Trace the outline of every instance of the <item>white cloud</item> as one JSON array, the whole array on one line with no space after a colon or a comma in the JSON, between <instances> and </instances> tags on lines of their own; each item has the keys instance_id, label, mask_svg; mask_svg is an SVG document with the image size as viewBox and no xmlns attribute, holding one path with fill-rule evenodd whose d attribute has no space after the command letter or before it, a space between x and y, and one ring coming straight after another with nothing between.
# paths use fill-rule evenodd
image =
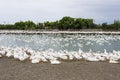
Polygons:
<instances>
[{"instance_id":1,"label":"white cloud","mask_svg":"<svg viewBox=\"0 0 120 80\"><path fill-rule=\"evenodd\" d=\"M107 21L110 22L114 20L115 19L120 19L119 15L120 13L120 1L118 0L0 0L0 14L1 18L0 19L0 23L4 22L4 21L12 23L20 20L32 20L36 22L42 21L41 22L48 20L53 21L59 19L64 16L81 17L87 18L91 18L95 19L95 21L99 23Z\"/></svg>"}]
</instances>

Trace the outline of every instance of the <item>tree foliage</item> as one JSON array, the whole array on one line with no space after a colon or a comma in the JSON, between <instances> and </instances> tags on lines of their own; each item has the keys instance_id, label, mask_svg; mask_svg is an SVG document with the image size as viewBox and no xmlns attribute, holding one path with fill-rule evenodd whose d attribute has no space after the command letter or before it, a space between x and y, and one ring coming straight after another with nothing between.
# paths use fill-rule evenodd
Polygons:
<instances>
[{"instance_id":1,"label":"tree foliage","mask_svg":"<svg viewBox=\"0 0 120 80\"><path fill-rule=\"evenodd\" d=\"M14 25L16 26L16 28L24 30L31 30L36 29L36 24L34 22L30 21L24 21L26 22L21 21L20 22L16 22Z\"/></svg>"},{"instance_id":2,"label":"tree foliage","mask_svg":"<svg viewBox=\"0 0 120 80\"><path fill-rule=\"evenodd\" d=\"M119 20L115 20L114 23L110 24L105 23L107 22L100 24L95 24L93 21L93 19L77 18L74 18L67 16L63 17L62 19L52 22L47 21L43 23L38 23L36 24L32 21L28 21L22 22L24 21L17 22L14 24L5 24L7 25L3 24L0 24L0 29L11 29L24 30L28 30L43 29L52 29L67 30L72 30L70 29L74 30L78 29L76 30L83 29L95 29L110 30L120 30L120 22Z\"/></svg>"}]
</instances>

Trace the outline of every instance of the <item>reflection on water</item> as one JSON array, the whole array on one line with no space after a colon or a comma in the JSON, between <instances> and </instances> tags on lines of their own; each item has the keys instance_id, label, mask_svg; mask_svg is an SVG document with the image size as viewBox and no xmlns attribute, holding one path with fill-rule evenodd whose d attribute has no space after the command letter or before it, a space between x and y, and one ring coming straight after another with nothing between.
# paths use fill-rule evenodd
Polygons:
<instances>
[{"instance_id":1,"label":"reflection on water","mask_svg":"<svg viewBox=\"0 0 120 80\"><path fill-rule=\"evenodd\" d=\"M35 50L39 50L41 49L45 50L52 49L56 51L64 50L71 51L78 51L80 49L86 52L87 51L91 50L97 52L95 51L99 51L103 52L105 48L108 52L112 52L114 50L120 50L120 36L118 35L99 35L95 34L97 35L83 34L85 35L79 34L31 34L33 35L25 34L1 34L0 37L0 46L5 46L14 47L18 46L19 47L25 47L30 48Z\"/></svg>"}]
</instances>

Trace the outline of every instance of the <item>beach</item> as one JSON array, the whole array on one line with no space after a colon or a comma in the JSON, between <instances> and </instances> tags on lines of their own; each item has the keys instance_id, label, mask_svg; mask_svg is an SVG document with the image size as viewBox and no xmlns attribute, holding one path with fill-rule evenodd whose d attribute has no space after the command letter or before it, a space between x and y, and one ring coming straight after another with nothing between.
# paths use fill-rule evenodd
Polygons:
<instances>
[{"instance_id":1,"label":"beach","mask_svg":"<svg viewBox=\"0 0 120 80\"><path fill-rule=\"evenodd\" d=\"M120 64L112 64L105 62L94 62L78 61L62 61L62 63L58 65L52 65L49 63L43 63L33 64L29 62L31 61L23 61L23 62L16 60L12 58L8 58L4 57L2 58L0 58L0 80L120 80Z\"/></svg>"}]
</instances>

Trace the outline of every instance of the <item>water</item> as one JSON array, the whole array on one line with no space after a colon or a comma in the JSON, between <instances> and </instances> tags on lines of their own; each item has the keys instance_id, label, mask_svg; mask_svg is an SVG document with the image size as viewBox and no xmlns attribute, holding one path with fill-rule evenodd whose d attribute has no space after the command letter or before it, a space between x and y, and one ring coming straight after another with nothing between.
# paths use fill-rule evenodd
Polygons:
<instances>
[{"instance_id":1,"label":"water","mask_svg":"<svg viewBox=\"0 0 120 80\"><path fill-rule=\"evenodd\" d=\"M36 51L40 50L40 49L44 50L53 49L55 51L67 50L68 51L78 51L80 49L84 51L85 52L90 51L88 50L92 50L94 52L103 52L105 48L107 51L108 52L113 52L111 51L115 50L119 51L120 49L120 35L103 35L105 34L101 35L95 34L96 35L90 34L83 34L85 35L81 34L0 34L0 46L11 47L23 47L30 48Z\"/></svg>"}]
</instances>

